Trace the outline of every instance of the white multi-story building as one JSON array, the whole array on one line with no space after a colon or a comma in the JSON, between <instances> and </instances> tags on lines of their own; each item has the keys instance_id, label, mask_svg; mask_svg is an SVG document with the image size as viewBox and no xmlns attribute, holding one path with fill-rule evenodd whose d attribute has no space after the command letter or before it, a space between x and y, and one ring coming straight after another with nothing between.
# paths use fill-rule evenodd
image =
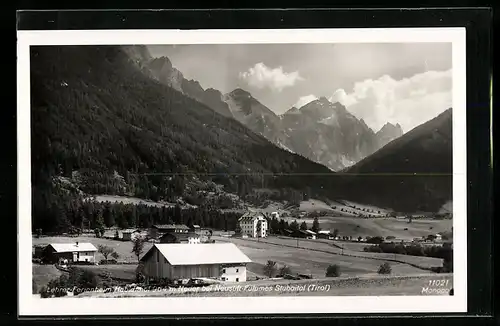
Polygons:
<instances>
[{"instance_id":1,"label":"white multi-story building","mask_svg":"<svg viewBox=\"0 0 500 326\"><path fill-rule=\"evenodd\" d=\"M238 221L241 230L241 234L256 238L259 237L267 237L268 231L268 224L266 219L262 213L250 211L241 216Z\"/></svg>"}]
</instances>

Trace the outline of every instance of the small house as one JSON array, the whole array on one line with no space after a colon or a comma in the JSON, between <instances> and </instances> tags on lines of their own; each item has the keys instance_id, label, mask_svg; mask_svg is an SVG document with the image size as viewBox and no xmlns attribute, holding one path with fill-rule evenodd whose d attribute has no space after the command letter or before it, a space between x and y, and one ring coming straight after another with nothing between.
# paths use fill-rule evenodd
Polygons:
<instances>
[{"instance_id":1,"label":"small house","mask_svg":"<svg viewBox=\"0 0 500 326\"><path fill-rule=\"evenodd\" d=\"M322 230L318 231L318 232L316 236L318 238L326 239L330 239L332 236L331 231L327 230Z\"/></svg>"},{"instance_id":2,"label":"small house","mask_svg":"<svg viewBox=\"0 0 500 326\"><path fill-rule=\"evenodd\" d=\"M59 261L66 260L69 262L82 262L95 263L96 259L97 248L93 244L89 243L82 243L77 242L73 243L53 243L46 246L44 250L43 255L45 261L51 263L58 263Z\"/></svg>"},{"instance_id":3,"label":"small house","mask_svg":"<svg viewBox=\"0 0 500 326\"><path fill-rule=\"evenodd\" d=\"M171 232L163 234L160 238L160 243L178 243L193 244L197 244L201 242L200 237L199 235L193 232L183 233L169 233Z\"/></svg>"},{"instance_id":4,"label":"small house","mask_svg":"<svg viewBox=\"0 0 500 326\"><path fill-rule=\"evenodd\" d=\"M136 229L125 229L121 230L117 230L118 235L118 239L125 241L130 241L132 240L140 234L140 230Z\"/></svg>"},{"instance_id":5,"label":"small house","mask_svg":"<svg viewBox=\"0 0 500 326\"><path fill-rule=\"evenodd\" d=\"M304 230L306 231L303 231L307 233L307 237L305 238L310 239L316 239L316 233L310 230Z\"/></svg>"},{"instance_id":6,"label":"small house","mask_svg":"<svg viewBox=\"0 0 500 326\"><path fill-rule=\"evenodd\" d=\"M280 217L278 212L272 212L271 214L271 218L274 218L279 219L279 217Z\"/></svg>"},{"instance_id":7,"label":"small house","mask_svg":"<svg viewBox=\"0 0 500 326\"><path fill-rule=\"evenodd\" d=\"M196 244L198 245L186 244L169 244L155 244L141 259L143 266L143 273L149 279L163 279L176 280L198 278L215 278L223 281L240 282L245 282L247 278L246 265L252 261L232 243Z\"/></svg>"},{"instance_id":8,"label":"small house","mask_svg":"<svg viewBox=\"0 0 500 326\"><path fill-rule=\"evenodd\" d=\"M149 237L153 239L157 239L166 233L187 233L190 231L189 227L185 225L175 224L167 224L163 225L153 225L149 230Z\"/></svg>"}]
</instances>

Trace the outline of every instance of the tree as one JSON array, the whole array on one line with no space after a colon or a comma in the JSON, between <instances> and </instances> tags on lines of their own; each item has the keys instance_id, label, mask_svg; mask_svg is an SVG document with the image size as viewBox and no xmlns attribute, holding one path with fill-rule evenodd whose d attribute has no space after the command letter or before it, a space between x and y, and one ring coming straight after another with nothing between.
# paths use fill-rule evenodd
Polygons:
<instances>
[{"instance_id":1,"label":"tree","mask_svg":"<svg viewBox=\"0 0 500 326\"><path fill-rule=\"evenodd\" d=\"M102 254L107 262L108 258L108 256L112 254L115 250L112 248L108 246L102 245L98 245L98 252Z\"/></svg>"},{"instance_id":2,"label":"tree","mask_svg":"<svg viewBox=\"0 0 500 326\"><path fill-rule=\"evenodd\" d=\"M265 275L269 277L269 278L273 277L273 276L276 272L276 262L274 261L268 260L266 265L264 267L264 271Z\"/></svg>"},{"instance_id":3,"label":"tree","mask_svg":"<svg viewBox=\"0 0 500 326\"><path fill-rule=\"evenodd\" d=\"M137 257L138 261L140 261L140 255L142 254L144 247L144 240L143 238L138 236L133 241L133 247L132 251Z\"/></svg>"},{"instance_id":4,"label":"tree","mask_svg":"<svg viewBox=\"0 0 500 326\"><path fill-rule=\"evenodd\" d=\"M114 235L114 239L119 239L119 234L118 230L116 230Z\"/></svg>"},{"instance_id":5,"label":"tree","mask_svg":"<svg viewBox=\"0 0 500 326\"><path fill-rule=\"evenodd\" d=\"M291 274L291 268L288 266L287 265L283 265L280 269L279 271L279 275L287 275Z\"/></svg>"},{"instance_id":6,"label":"tree","mask_svg":"<svg viewBox=\"0 0 500 326\"><path fill-rule=\"evenodd\" d=\"M304 230L303 231L307 230L307 225L305 221L303 221L300 226L300 230Z\"/></svg>"},{"instance_id":7,"label":"tree","mask_svg":"<svg viewBox=\"0 0 500 326\"><path fill-rule=\"evenodd\" d=\"M335 264L331 265L329 265L326 270L325 276L328 277L336 277L340 276L340 269L339 265Z\"/></svg>"},{"instance_id":8,"label":"tree","mask_svg":"<svg viewBox=\"0 0 500 326\"><path fill-rule=\"evenodd\" d=\"M320 229L319 222L317 217L315 217L313 221L313 224L311 229L312 231L317 233Z\"/></svg>"},{"instance_id":9,"label":"tree","mask_svg":"<svg viewBox=\"0 0 500 326\"><path fill-rule=\"evenodd\" d=\"M339 230L338 229L334 229L333 232L333 237L336 238L339 234Z\"/></svg>"},{"instance_id":10,"label":"tree","mask_svg":"<svg viewBox=\"0 0 500 326\"><path fill-rule=\"evenodd\" d=\"M295 219L294 221L290 223L289 228L294 231L295 231L299 230L299 226L297 221Z\"/></svg>"},{"instance_id":11,"label":"tree","mask_svg":"<svg viewBox=\"0 0 500 326\"><path fill-rule=\"evenodd\" d=\"M118 253L115 251L111 253L111 257L116 260L120 257Z\"/></svg>"},{"instance_id":12,"label":"tree","mask_svg":"<svg viewBox=\"0 0 500 326\"><path fill-rule=\"evenodd\" d=\"M389 263L386 262L380 265L378 270L378 274L391 274L392 270L392 269Z\"/></svg>"}]
</instances>

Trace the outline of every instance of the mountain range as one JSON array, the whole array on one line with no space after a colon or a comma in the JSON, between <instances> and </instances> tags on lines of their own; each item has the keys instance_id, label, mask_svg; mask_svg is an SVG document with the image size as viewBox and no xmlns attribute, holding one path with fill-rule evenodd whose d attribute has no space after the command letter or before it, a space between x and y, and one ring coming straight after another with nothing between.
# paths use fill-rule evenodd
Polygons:
<instances>
[{"instance_id":1,"label":"mountain range","mask_svg":"<svg viewBox=\"0 0 500 326\"><path fill-rule=\"evenodd\" d=\"M155 79L210 107L216 112L225 116L234 118L255 132L262 135L276 145L291 152L299 154L309 159L322 164L334 171L338 171L352 165L376 151L392 140L401 136L403 132L399 124L386 123L382 129L376 132L367 126L364 121L349 113L345 107L339 103L331 103L324 96L299 108L292 108L282 115L278 115L255 98L248 91L238 88L224 95L220 91L210 88L204 90L198 81L185 79L180 71L173 67L171 61L166 57L152 58L148 55L144 55L142 60L149 69Z\"/></svg>"},{"instance_id":2,"label":"mountain range","mask_svg":"<svg viewBox=\"0 0 500 326\"><path fill-rule=\"evenodd\" d=\"M341 105L322 98L277 116L245 91L238 89L224 95L212 90L200 90L199 83L184 80L180 72L163 77L158 71L174 70L168 63L155 61L142 46L37 46L31 48L31 123L33 207L37 219L49 219L53 208L50 199L62 194L53 187L53 178L61 178L77 184L84 193L129 195L155 200L164 200L190 192L188 181L192 178L223 185L227 191L244 196L256 189L276 189L280 200L287 200L306 191L318 198L351 200L405 212L422 211L437 211L451 199L451 109L385 145L370 156L373 146L381 147L377 137L389 141L392 128L389 124L376 134L361 120L356 119ZM341 161L358 162L337 174L315 160ZM319 155L310 148L319 148L315 140L324 140L324 151ZM341 148L350 155L328 153L329 146ZM307 155L318 155L316 160L309 159ZM306 155L292 149L301 149ZM284 129L286 123L292 130Z\"/></svg>"}]
</instances>

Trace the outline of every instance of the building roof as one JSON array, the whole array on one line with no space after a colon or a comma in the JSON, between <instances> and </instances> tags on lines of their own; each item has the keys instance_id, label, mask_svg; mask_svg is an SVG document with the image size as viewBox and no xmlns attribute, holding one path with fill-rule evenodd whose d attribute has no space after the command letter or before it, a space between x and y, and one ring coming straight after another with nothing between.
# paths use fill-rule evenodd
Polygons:
<instances>
[{"instance_id":1,"label":"building roof","mask_svg":"<svg viewBox=\"0 0 500 326\"><path fill-rule=\"evenodd\" d=\"M316 233L310 230L303 230L306 232L310 234L315 235Z\"/></svg>"},{"instance_id":2,"label":"building roof","mask_svg":"<svg viewBox=\"0 0 500 326\"><path fill-rule=\"evenodd\" d=\"M264 218L264 214L260 212L252 211L248 211L240 217L238 221L241 222L245 222L252 221L256 218L260 218L258 217Z\"/></svg>"},{"instance_id":3,"label":"building roof","mask_svg":"<svg viewBox=\"0 0 500 326\"><path fill-rule=\"evenodd\" d=\"M183 233L173 233L169 232L164 234L159 238L161 239L169 237L175 237L178 241L187 240L190 238L199 238L199 235L193 232Z\"/></svg>"},{"instance_id":4,"label":"building roof","mask_svg":"<svg viewBox=\"0 0 500 326\"><path fill-rule=\"evenodd\" d=\"M154 228L161 229L189 229L189 227L185 225L181 224L165 224L163 225L155 225L151 226Z\"/></svg>"},{"instance_id":5,"label":"building roof","mask_svg":"<svg viewBox=\"0 0 500 326\"><path fill-rule=\"evenodd\" d=\"M322 230L318 231L318 234L329 234L332 232L329 230Z\"/></svg>"},{"instance_id":6,"label":"building roof","mask_svg":"<svg viewBox=\"0 0 500 326\"><path fill-rule=\"evenodd\" d=\"M193 228L200 228L200 226L198 225L193 225Z\"/></svg>"},{"instance_id":7,"label":"building roof","mask_svg":"<svg viewBox=\"0 0 500 326\"><path fill-rule=\"evenodd\" d=\"M48 246L51 246L55 251L59 253L66 252L73 252L92 251L97 251L97 249L93 244L89 243L78 243L78 245L75 243L53 243Z\"/></svg>"},{"instance_id":8,"label":"building roof","mask_svg":"<svg viewBox=\"0 0 500 326\"><path fill-rule=\"evenodd\" d=\"M189 265L212 264L248 263L252 261L234 244L230 243L195 244L171 244L155 244L141 260L144 260L155 246L171 265Z\"/></svg>"},{"instance_id":9,"label":"building roof","mask_svg":"<svg viewBox=\"0 0 500 326\"><path fill-rule=\"evenodd\" d=\"M122 230L118 230L118 232L127 233L131 233L140 232L140 230L136 229L120 229Z\"/></svg>"}]
</instances>

